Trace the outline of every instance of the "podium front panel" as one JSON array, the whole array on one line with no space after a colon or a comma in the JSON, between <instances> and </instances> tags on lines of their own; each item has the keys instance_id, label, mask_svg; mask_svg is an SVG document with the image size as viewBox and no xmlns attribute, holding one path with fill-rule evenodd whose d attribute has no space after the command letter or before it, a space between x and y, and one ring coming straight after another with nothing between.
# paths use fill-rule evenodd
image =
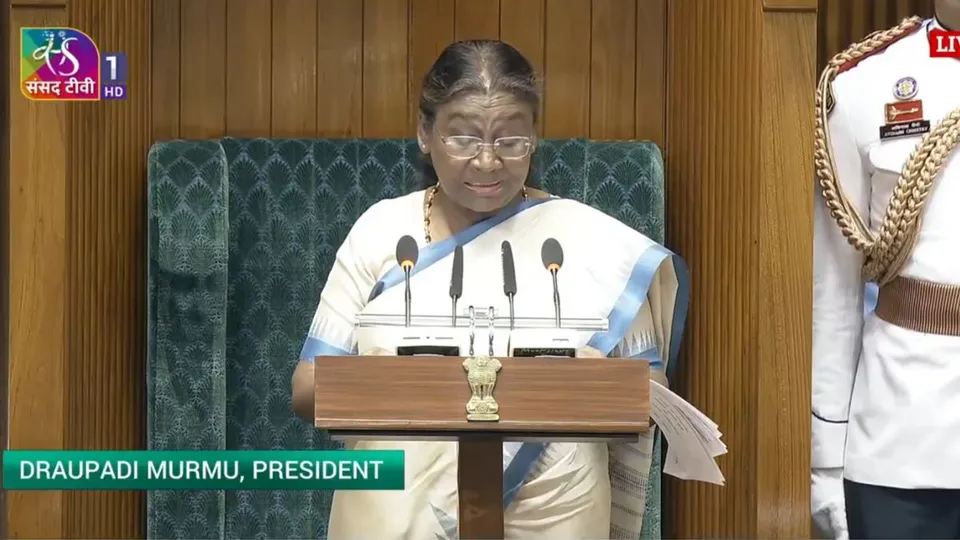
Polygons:
<instances>
[{"instance_id":1,"label":"podium front panel","mask_svg":"<svg viewBox=\"0 0 960 540\"><path fill-rule=\"evenodd\" d=\"M471 395L462 358L434 356L318 356L316 362L315 414L317 427L333 431L412 432L479 432L577 434L637 434L649 429L649 365L643 360L600 358L498 358L502 365L497 377L494 396L499 406L499 420L492 422L467 421L466 405Z\"/></svg>"}]
</instances>

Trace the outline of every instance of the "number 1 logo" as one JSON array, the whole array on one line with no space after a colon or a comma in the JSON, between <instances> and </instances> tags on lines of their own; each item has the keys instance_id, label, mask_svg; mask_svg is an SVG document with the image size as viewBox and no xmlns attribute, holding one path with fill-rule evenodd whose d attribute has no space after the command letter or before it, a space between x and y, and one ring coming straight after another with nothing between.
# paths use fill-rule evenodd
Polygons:
<instances>
[{"instance_id":1,"label":"number 1 logo","mask_svg":"<svg viewBox=\"0 0 960 540\"><path fill-rule=\"evenodd\" d=\"M101 56L101 78L102 82L101 99L125 99L127 95L127 57L125 53L103 53Z\"/></svg>"}]
</instances>

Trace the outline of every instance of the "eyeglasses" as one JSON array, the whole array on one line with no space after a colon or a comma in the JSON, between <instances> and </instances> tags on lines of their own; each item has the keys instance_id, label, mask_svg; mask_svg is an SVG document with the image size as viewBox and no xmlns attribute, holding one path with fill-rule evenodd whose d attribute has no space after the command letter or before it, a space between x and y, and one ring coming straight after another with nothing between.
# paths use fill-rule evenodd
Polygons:
<instances>
[{"instance_id":1,"label":"eyeglasses","mask_svg":"<svg viewBox=\"0 0 960 540\"><path fill-rule=\"evenodd\" d=\"M492 143L485 143L481 138L472 136L441 136L447 154L451 157L459 159L472 159L479 155L485 147L490 147L498 157L504 160L513 160L525 158L530 153L532 146L531 137L521 136L502 137L497 139Z\"/></svg>"}]
</instances>

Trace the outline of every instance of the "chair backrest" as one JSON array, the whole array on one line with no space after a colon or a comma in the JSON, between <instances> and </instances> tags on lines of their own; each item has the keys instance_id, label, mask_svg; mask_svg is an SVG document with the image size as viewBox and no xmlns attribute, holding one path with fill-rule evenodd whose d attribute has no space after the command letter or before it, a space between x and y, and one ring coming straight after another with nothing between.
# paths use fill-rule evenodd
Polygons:
<instances>
[{"instance_id":1,"label":"chair backrest","mask_svg":"<svg viewBox=\"0 0 960 540\"><path fill-rule=\"evenodd\" d=\"M172 141L155 144L149 155L149 277L148 444L150 449L301 449L334 447L332 441L290 413L290 377L324 283L338 249L355 220L376 201L420 189L415 141L398 139L225 139L217 141ZM567 139L541 141L535 156L534 182L553 194L578 199L604 211L662 244L664 232L663 163L659 149L652 143ZM148 498L148 537L153 538L325 538L331 494L322 492L154 492ZM650 481L644 537L659 537L659 472Z\"/></svg>"}]
</instances>

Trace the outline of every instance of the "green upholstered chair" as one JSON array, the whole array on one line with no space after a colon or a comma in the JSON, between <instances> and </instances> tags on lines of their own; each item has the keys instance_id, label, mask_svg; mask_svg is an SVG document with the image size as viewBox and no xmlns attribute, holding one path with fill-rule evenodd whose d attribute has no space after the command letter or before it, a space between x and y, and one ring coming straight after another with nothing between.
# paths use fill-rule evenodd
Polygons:
<instances>
[{"instance_id":1,"label":"green upholstered chair","mask_svg":"<svg viewBox=\"0 0 960 540\"><path fill-rule=\"evenodd\" d=\"M378 200L419 189L416 141L379 139L225 139L207 141L174 141L155 144L149 155L149 271L148 444L150 449L316 449L336 447L334 442L292 414L289 396L290 377L337 249L360 214ZM571 139L542 141L535 156L536 184L555 194L587 202L662 243L664 234L663 167L661 153L654 144L645 142L610 142ZM276 539L325 538L331 492L150 492L148 499L148 537L154 539L267 538ZM660 538L660 464L658 443L649 484L643 538Z\"/></svg>"}]
</instances>

